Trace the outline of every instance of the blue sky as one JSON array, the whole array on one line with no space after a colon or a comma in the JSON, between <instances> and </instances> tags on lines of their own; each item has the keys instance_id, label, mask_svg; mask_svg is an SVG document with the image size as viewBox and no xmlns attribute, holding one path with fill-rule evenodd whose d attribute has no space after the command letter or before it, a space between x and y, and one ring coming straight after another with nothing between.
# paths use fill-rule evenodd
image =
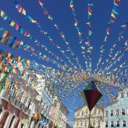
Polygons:
<instances>
[{"instance_id":1,"label":"blue sky","mask_svg":"<svg viewBox=\"0 0 128 128\"><path fill-rule=\"evenodd\" d=\"M74 26L74 21L71 9L70 8L70 4L69 0L42 0L43 3L47 10L49 10L50 15L54 18L54 22L58 25L60 30L63 31L68 42L70 42L70 46L72 50L79 59L80 63L85 70L86 70L79 43L79 38L76 30ZM93 71L96 67L96 65L100 56L100 47L102 44L104 37L106 33L107 23L109 20L111 11L113 7L113 0L95 0L97 1L92 0L90 1L95 5L92 9L93 11L91 19L91 23L93 27L92 29L91 44L93 46L92 55L92 65ZM0 9L4 11L7 15L17 22L21 26L24 28L33 35L33 36L44 44L52 51L58 56L64 60L65 60L65 62L69 64L65 58L56 47L54 47L44 35L40 33L39 29L36 25L31 23L26 17L21 14L20 15L14 7L14 1L9 2L8 0L5 0L0 2ZM56 29L55 29L50 20L48 20L47 16L43 14L43 12L40 6L39 5L37 0L33 1L29 0L25 1L21 0L18 0L19 4L21 4L26 10L28 14L32 16L32 18L39 22L42 27L47 31L54 41L56 45L60 45L65 51L67 47ZM118 12L119 10L119 15L117 15L116 21L115 23L111 25L111 32L106 43L105 44L105 51L103 55L103 63L108 55L109 51L112 46L116 41L119 33L122 30L121 25L127 23L128 21L128 11L127 7L128 3L128 0L123 0L119 3ZM86 26L87 18L87 1L85 0L74 0L74 6L79 24L78 23L81 33L82 31L82 37L86 42L87 40L87 24ZM1 17L0 19L0 27L3 27L17 37L21 39L25 42L32 46L36 49L44 53L50 57L49 54L40 47L37 47L32 40L30 40L17 32L14 28L10 27L8 21L4 21ZM29 54L21 49L17 50L12 49L0 43L0 48L4 49L5 51L9 51L24 58L27 58L31 60L36 60L37 62L57 69L57 66L52 64L45 61L40 60L35 57L30 56ZM73 117L73 112L76 108L77 104L80 104L77 106L81 106L84 102L82 100L80 95L78 93L78 96L76 96L76 100L74 104L71 105L64 103L68 106L66 107L70 106L68 110L71 110L70 119L74 118ZM128 32L126 31L124 35L125 38L123 39L122 40L116 48L114 52L115 53L119 50L122 45L128 38ZM125 61L128 56L127 54L126 54L121 61L121 62L116 63L119 64ZM68 99L72 95L71 93L70 96L66 98ZM71 57L70 54L65 54ZM81 99L81 102L79 103L79 99ZM80 85L83 86L83 84Z\"/></svg>"}]
</instances>

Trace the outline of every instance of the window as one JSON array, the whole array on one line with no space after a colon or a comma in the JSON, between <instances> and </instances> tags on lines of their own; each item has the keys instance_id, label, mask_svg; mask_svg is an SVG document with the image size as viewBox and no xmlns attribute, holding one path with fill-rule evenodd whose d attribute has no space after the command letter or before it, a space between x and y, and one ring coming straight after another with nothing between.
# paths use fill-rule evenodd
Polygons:
<instances>
[{"instance_id":1,"label":"window","mask_svg":"<svg viewBox=\"0 0 128 128\"><path fill-rule=\"evenodd\" d=\"M78 125L78 120L77 122L77 127Z\"/></svg>"},{"instance_id":2,"label":"window","mask_svg":"<svg viewBox=\"0 0 128 128\"><path fill-rule=\"evenodd\" d=\"M82 127L83 123L81 120L81 125Z\"/></svg>"},{"instance_id":3,"label":"window","mask_svg":"<svg viewBox=\"0 0 128 128\"><path fill-rule=\"evenodd\" d=\"M128 91L127 93L127 98L128 96Z\"/></svg>"},{"instance_id":4,"label":"window","mask_svg":"<svg viewBox=\"0 0 128 128\"><path fill-rule=\"evenodd\" d=\"M120 127L119 121L117 121L117 127Z\"/></svg>"},{"instance_id":5,"label":"window","mask_svg":"<svg viewBox=\"0 0 128 128\"><path fill-rule=\"evenodd\" d=\"M87 124L85 120L85 122L85 127Z\"/></svg>"},{"instance_id":6,"label":"window","mask_svg":"<svg viewBox=\"0 0 128 128\"><path fill-rule=\"evenodd\" d=\"M97 110L95 108L94 111L94 115L96 115Z\"/></svg>"},{"instance_id":7,"label":"window","mask_svg":"<svg viewBox=\"0 0 128 128\"><path fill-rule=\"evenodd\" d=\"M42 127L41 126L41 124L39 124L38 128Z\"/></svg>"},{"instance_id":8,"label":"window","mask_svg":"<svg viewBox=\"0 0 128 128\"><path fill-rule=\"evenodd\" d=\"M79 126L81 126L81 121L79 121Z\"/></svg>"},{"instance_id":9,"label":"window","mask_svg":"<svg viewBox=\"0 0 128 128\"><path fill-rule=\"evenodd\" d=\"M106 116L108 116L108 111L106 111Z\"/></svg>"},{"instance_id":10,"label":"window","mask_svg":"<svg viewBox=\"0 0 128 128\"><path fill-rule=\"evenodd\" d=\"M31 101L29 101L28 105L28 109L30 107L31 103Z\"/></svg>"},{"instance_id":11,"label":"window","mask_svg":"<svg viewBox=\"0 0 128 128\"><path fill-rule=\"evenodd\" d=\"M86 109L86 115L88 115L88 109Z\"/></svg>"},{"instance_id":12,"label":"window","mask_svg":"<svg viewBox=\"0 0 128 128\"><path fill-rule=\"evenodd\" d=\"M111 121L111 127L114 127L114 123L115 122Z\"/></svg>"},{"instance_id":13,"label":"window","mask_svg":"<svg viewBox=\"0 0 128 128\"><path fill-rule=\"evenodd\" d=\"M97 110L97 114L101 113L100 112L100 110Z\"/></svg>"},{"instance_id":14,"label":"window","mask_svg":"<svg viewBox=\"0 0 128 128\"><path fill-rule=\"evenodd\" d=\"M83 109L82 111L82 117L84 114Z\"/></svg>"},{"instance_id":15,"label":"window","mask_svg":"<svg viewBox=\"0 0 128 128\"><path fill-rule=\"evenodd\" d=\"M123 127L126 127L126 121L124 119L123 123Z\"/></svg>"},{"instance_id":16,"label":"window","mask_svg":"<svg viewBox=\"0 0 128 128\"><path fill-rule=\"evenodd\" d=\"M21 124L21 128L24 128L25 127L24 124Z\"/></svg>"},{"instance_id":17,"label":"window","mask_svg":"<svg viewBox=\"0 0 128 128\"><path fill-rule=\"evenodd\" d=\"M124 93L121 93L121 98L124 98Z\"/></svg>"},{"instance_id":18,"label":"window","mask_svg":"<svg viewBox=\"0 0 128 128\"><path fill-rule=\"evenodd\" d=\"M108 127L108 122L106 120L106 127Z\"/></svg>"},{"instance_id":19,"label":"window","mask_svg":"<svg viewBox=\"0 0 128 128\"><path fill-rule=\"evenodd\" d=\"M113 110L111 110L111 116L113 116Z\"/></svg>"},{"instance_id":20,"label":"window","mask_svg":"<svg viewBox=\"0 0 128 128\"><path fill-rule=\"evenodd\" d=\"M0 118L3 110L2 107L0 107Z\"/></svg>"},{"instance_id":21,"label":"window","mask_svg":"<svg viewBox=\"0 0 128 128\"><path fill-rule=\"evenodd\" d=\"M100 121L98 121L98 126L100 126Z\"/></svg>"},{"instance_id":22,"label":"window","mask_svg":"<svg viewBox=\"0 0 128 128\"><path fill-rule=\"evenodd\" d=\"M77 115L79 116L80 115L79 111Z\"/></svg>"},{"instance_id":23,"label":"window","mask_svg":"<svg viewBox=\"0 0 128 128\"><path fill-rule=\"evenodd\" d=\"M93 126L95 126L95 119L93 122Z\"/></svg>"},{"instance_id":24,"label":"window","mask_svg":"<svg viewBox=\"0 0 128 128\"><path fill-rule=\"evenodd\" d=\"M2 125L4 126L1 128L5 128L5 127L8 122L9 117L8 119L9 115L9 112L5 112L4 117L3 115L3 120L4 120Z\"/></svg>"},{"instance_id":25,"label":"window","mask_svg":"<svg viewBox=\"0 0 128 128\"><path fill-rule=\"evenodd\" d=\"M122 109L122 115L125 115L125 109Z\"/></svg>"},{"instance_id":26,"label":"window","mask_svg":"<svg viewBox=\"0 0 128 128\"><path fill-rule=\"evenodd\" d=\"M9 128L13 128L14 127L15 119L15 115L13 115L13 116L10 123Z\"/></svg>"},{"instance_id":27,"label":"window","mask_svg":"<svg viewBox=\"0 0 128 128\"><path fill-rule=\"evenodd\" d=\"M116 109L116 116L119 116L119 109Z\"/></svg>"}]
</instances>

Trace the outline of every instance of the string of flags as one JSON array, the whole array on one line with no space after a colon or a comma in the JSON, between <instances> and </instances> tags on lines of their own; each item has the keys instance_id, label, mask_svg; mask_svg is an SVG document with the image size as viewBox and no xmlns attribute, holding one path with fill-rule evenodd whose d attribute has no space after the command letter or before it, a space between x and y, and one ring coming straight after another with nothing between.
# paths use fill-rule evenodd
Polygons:
<instances>
[{"instance_id":1,"label":"string of flags","mask_svg":"<svg viewBox=\"0 0 128 128\"><path fill-rule=\"evenodd\" d=\"M75 23L74 24L75 28L76 28L79 39L80 49L81 47L82 52L81 52L84 59L86 66L87 71L90 67L91 69L91 64L92 66L91 62L89 66L88 63L88 59L92 60L91 59L91 57L88 57L84 54L88 52L88 53L92 54L91 50L94 48L90 45L90 39L89 39L92 33L91 29L92 27L90 23L90 18L92 14L91 6L92 8L93 4L89 2L88 1L89 6L88 4L89 9L88 7L89 11L88 9L88 22L87 23L89 31L87 32L89 33L88 36L88 41L84 42L86 43L84 44L83 45L84 39L82 37L82 32L80 31L80 27L77 25L79 24L76 13L75 14L74 1L72 0L70 0L70 6L72 13L73 14ZM86 49L85 44L87 46L88 48L86 52Z\"/></svg>"},{"instance_id":2,"label":"string of flags","mask_svg":"<svg viewBox=\"0 0 128 128\"><path fill-rule=\"evenodd\" d=\"M68 46L66 51L69 52L70 52L71 56L73 56L73 59L75 59L77 63L77 64L81 70L82 66L81 66L77 56L76 57L70 46L70 42L68 42L65 35L63 31L60 30L59 26L55 23L54 18L50 15L48 10L46 9L44 5L41 1L42 0L38 0L38 2L41 7L43 11L43 12L52 23L52 27L53 25L58 32L61 37L66 45ZM59 45L58 48L60 48Z\"/></svg>"},{"instance_id":3,"label":"string of flags","mask_svg":"<svg viewBox=\"0 0 128 128\"><path fill-rule=\"evenodd\" d=\"M44 50L54 57L54 60L55 58L58 62L58 60L64 65L67 67L68 67L70 66L66 64L66 62L56 55L54 54L55 53L49 50L47 49L49 48L45 47L47 46L41 43L39 43L41 42L36 39L29 33L17 23L9 17L8 18L7 14L4 13L6 12L1 11L1 17L5 20L9 20L9 22L10 26L15 27L15 31L16 30L21 34L22 34L27 37L31 40L33 40L36 44L37 46L41 46ZM33 52L36 50L30 46L27 46L31 48ZM32 56L37 56L37 54L36 53L33 53ZM78 69L75 65L74 68L76 69L77 68ZM9 36L8 34L7 36ZM70 63L70 60L69 61Z\"/></svg>"},{"instance_id":4,"label":"string of flags","mask_svg":"<svg viewBox=\"0 0 128 128\"><path fill-rule=\"evenodd\" d=\"M62 47L57 44L56 45L56 41L55 43L52 38L51 38L49 34L48 36L48 32L44 30L42 26L41 27L40 23L33 19L26 11L20 4L19 5L17 1L15 1L14 6L17 10L17 11L25 16L26 16L26 18L30 20L31 23L36 24L36 25L39 29L39 32L45 35L46 37L46 39L47 37L49 41L54 47L55 45L58 50L59 48L59 51L64 55L62 56L66 56L65 57L68 61L70 65L71 63L71 66L74 66L76 68L75 64L71 61L70 57L65 54L65 53L69 51L66 50L66 51L61 48ZM64 33L62 36L64 37ZM73 53L72 56L74 55ZM25 10L25 14L24 12ZM77 57L76 58L77 60Z\"/></svg>"},{"instance_id":5,"label":"string of flags","mask_svg":"<svg viewBox=\"0 0 128 128\"><path fill-rule=\"evenodd\" d=\"M40 64L35 60L29 60L17 55L14 55L6 50L0 49L0 72L1 70L0 79L0 90L4 87L6 91L10 93L15 93L17 98L21 96L27 97L32 95L35 88L42 92L43 87L37 86L40 84L34 74L40 74L44 80L45 78L45 88L48 88L50 94L54 96L58 96L61 100L68 108L72 108L72 106L76 105L75 109L84 103L83 99L78 100L81 92L90 81L95 80L97 81L96 85L101 91L103 95L102 99L97 104L102 105L109 103L108 102L112 102L112 98L116 96L118 91L127 87L128 85L128 61L127 57L128 49L128 42L125 35L127 31L127 27L128 23L121 25L121 30L118 34L117 40L112 46L108 52L108 55L103 62L103 55L106 50L105 45L107 42L111 32L112 28L112 24L114 24L119 13L118 8L120 0L113 0L113 7L111 11L110 18L107 24L108 25L106 31L105 36L100 48L100 56L93 73L92 68L92 55L93 46L91 46L92 26L92 14L96 13L93 11L94 5L91 0L87 0L87 11L88 15L86 24L87 26L88 33L85 40L83 37L85 37L80 29L77 15L74 0L69 0L71 10L73 15L74 21L74 26L77 31L79 44L82 51L82 54L86 68L82 67L80 63L80 58L75 54L71 48L71 44L68 40L65 34L55 22L55 21L49 10L44 6L43 0L38 0L37 2L42 9L43 13L48 19L52 24L58 33L61 37L63 41L66 46L66 50L64 50L61 44L57 45L48 33L41 25L37 20L33 19L23 7L16 1L14 2L14 6L18 12L22 14L26 18L34 25L38 28L39 32L45 36L49 41L51 45L61 52L66 59L62 59L54 53L54 50L50 50L45 44L45 42L40 41L24 28L18 23L6 14L4 11L0 10L0 15L3 20L8 22L8 24L18 32L25 37L27 37L30 41L34 42L37 47L41 47L45 51L40 51L19 38L15 36L9 31L2 27L0 27L0 42L9 47L18 51L20 49L39 60L46 61L52 63L51 67L45 66L47 65ZM23 85L30 87L32 91L28 94L21 89ZM117 50L117 49L120 45L122 46ZM48 55L44 54L46 51ZM57 69L53 66L56 65ZM120 42L124 42L121 44ZM34 97L32 100L34 101ZM74 112L74 110L71 111Z\"/></svg>"},{"instance_id":6,"label":"string of flags","mask_svg":"<svg viewBox=\"0 0 128 128\"><path fill-rule=\"evenodd\" d=\"M97 64L96 63L96 68L94 72L96 73L96 71L97 71L99 66L101 62L103 57L103 53L105 52L105 47L104 49L105 43L106 43L111 32L111 24L114 24L116 19L116 15L120 14L119 13L117 7L119 6L118 3L122 2L119 0L113 0L113 6L110 16L110 18L107 24L108 24L108 26L106 30L106 34L103 41L101 46L100 49L100 57Z\"/></svg>"}]
</instances>

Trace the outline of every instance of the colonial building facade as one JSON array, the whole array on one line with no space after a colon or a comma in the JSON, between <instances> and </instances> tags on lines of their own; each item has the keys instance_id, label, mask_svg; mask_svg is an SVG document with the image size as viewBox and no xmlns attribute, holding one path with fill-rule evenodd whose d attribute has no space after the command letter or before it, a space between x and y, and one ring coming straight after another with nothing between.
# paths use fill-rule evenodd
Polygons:
<instances>
[{"instance_id":1,"label":"colonial building facade","mask_svg":"<svg viewBox=\"0 0 128 128\"><path fill-rule=\"evenodd\" d=\"M32 112L34 108L33 104L30 102L30 97L27 97L27 99L16 99L16 97L15 96L10 94L11 93L7 93L4 89L2 89L0 95L0 128L17 128L15 127L27 128L29 124L29 122Z\"/></svg>"},{"instance_id":2,"label":"colonial building facade","mask_svg":"<svg viewBox=\"0 0 128 128\"><path fill-rule=\"evenodd\" d=\"M120 128L128 128L128 89L125 89L121 91L118 94L118 96L116 100L107 106L106 106L104 110L105 120L105 128L111 128L109 127Z\"/></svg>"},{"instance_id":3,"label":"colonial building facade","mask_svg":"<svg viewBox=\"0 0 128 128\"><path fill-rule=\"evenodd\" d=\"M75 111L74 124L73 128L88 128L89 122L89 110L87 106L85 105ZM91 112L91 120L90 118L91 125L95 127L96 128L104 128L104 123L103 114L103 110L102 108L94 107L92 111Z\"/></svg>"}]
</instances>

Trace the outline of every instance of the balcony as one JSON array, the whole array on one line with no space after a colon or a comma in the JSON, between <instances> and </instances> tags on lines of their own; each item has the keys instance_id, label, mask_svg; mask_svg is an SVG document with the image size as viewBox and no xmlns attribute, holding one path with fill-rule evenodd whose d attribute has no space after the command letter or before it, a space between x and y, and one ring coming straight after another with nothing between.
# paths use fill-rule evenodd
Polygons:
<instances>
[{"instance_id":1,"label":"balcony","mask_svg":"<svg viewBox=\"0 0 128 128\"><path fill-rule=\"evenodd\" d=\"M30 113L30 109L28 108L27 107L25 112L29 115Z\"/></svg>"},{"instance_id":2,"label":"balcony","mask_svg":"<svg viewBox=\"0 0 128 128\"><path fill-rule=\"evenodd\" d=\"M7 100L11 99L10 98L10 94L6 92L4 92L3 97Z\"/></svg>"},{"instance_id":3,"label":"balcony","mask_svg":"<svg viewBox=\"0 0 128 128\"><path fill-rule=\"evenodd\" d=\"M9 93L5 92L4 91L3 97L5 100L13 102L12 103L12 104L20 109L22 109L25 113L29 115L31 110L27 107L26 108L25 104L21 103L21 101L17 99L16 98L15 96L11 96Z\"/></svg>"},{"instance_id":4,"label":"balcony","mask_svg":"<svg viewBox=\"0 0 128 128\"><path fill-rule=\"evenodd\" d=\"M9 100L14 104L15 104L16 98L15 96L10 96Z\"/></svg>"},{"instance_id":5,"label":"balcony","mask_svg":"<svg viewBox=\"0 0 128 128\"><path fill-rule=\"evenodd\" d=\"M19 108L21 109L21 104L20 100L16 100L15 105Z\"/></svg>"},{"instance_id":6,"label":"balcony","mask_svg":"<svg viewBox=\"0 0 128 128\"><path fill-rule=\"evenodd\" d=\"M25 110L25 106L22 102L20 107L24 112Z\"/></svg>"}]
</instances>

